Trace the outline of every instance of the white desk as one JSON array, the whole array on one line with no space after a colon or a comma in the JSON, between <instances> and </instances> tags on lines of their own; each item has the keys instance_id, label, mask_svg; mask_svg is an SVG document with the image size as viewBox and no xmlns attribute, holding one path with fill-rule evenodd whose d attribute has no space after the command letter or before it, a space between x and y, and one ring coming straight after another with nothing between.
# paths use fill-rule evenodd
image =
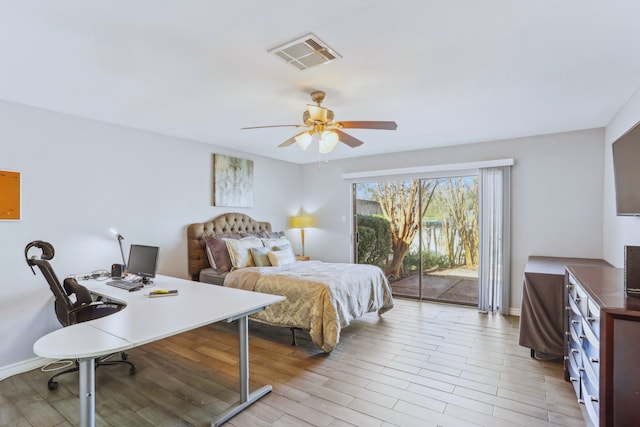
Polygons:
<instances>
[{"instance_id":1,"label":"white desk","mask_svg":"<svg viewBox=\"0 0 640 427\"><path fill-rule=\"evenodd\" d=\"M284 297L211 285L163 276L156 276L154 287L132 292L109 286L105 282L91 281L82 282L92 293L125 303L124 309L110 316L70 326L54 331L39 339L34 345L34 352L39 356L57 359L73 358L79 360L80 368L79 392L81 425L94 427L95 423L95 359L104 355L122 351L219 321L233 322L238 319L239 335L239 359L240 403L223 414L212 423L217 427L272 390L269 384L249 394L248 316L264 309L269 305L284 300ZM147 296L150 289L177 289L180 295L152 298Z\"/></svg>"}]
</instances>

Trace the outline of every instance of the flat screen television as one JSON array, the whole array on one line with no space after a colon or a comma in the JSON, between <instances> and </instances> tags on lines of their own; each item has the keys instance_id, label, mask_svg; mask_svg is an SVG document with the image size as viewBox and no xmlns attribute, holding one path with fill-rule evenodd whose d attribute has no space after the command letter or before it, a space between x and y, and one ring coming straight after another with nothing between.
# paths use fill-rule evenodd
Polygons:
<instances>
[{"instance_id":1,"label":"flat screen television","mask_svg":"<svg viewBox=\"0 0 640 427\"><path fill-rule=\"evenodd\" d=\"M612 146L613 152L613 160L616 200L616 212L618 216L640 216L640 122L614 142Z\"/></svg>"},{"instance_id":2,"label":"flat screen television","mask_svg":"<svg viewBox=\"0 0 640 427\"><path fill-rule=\"evenodd\" d=\"M156 273L159 253L159 248L154 246L131 244L129 254L128 263L126 267L128 273L136 275L142 278L143 283L147 284L152 282L151 279L155 277Z\"/></svg>"}]
</instances>

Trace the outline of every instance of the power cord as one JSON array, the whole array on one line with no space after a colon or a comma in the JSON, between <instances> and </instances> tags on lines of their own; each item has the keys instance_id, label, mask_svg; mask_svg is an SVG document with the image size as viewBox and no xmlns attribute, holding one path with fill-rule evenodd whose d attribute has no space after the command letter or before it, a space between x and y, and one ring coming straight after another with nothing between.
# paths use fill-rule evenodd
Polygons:
<instances>
[{"instance_id":1,"label":"power cord","mask_svg":"<svg viewBox=\"0 0 640 427\"><path fill-rule=\"evenodd\" d=\"M86 274L79 274L66 276L69 277L74 278L77 280L88 280L92 279L97 280L105 280L109 278L110 278L110 273L106 270L102 269L100 270L96 270L90 273Z\"/></svg>"}]
</instances>

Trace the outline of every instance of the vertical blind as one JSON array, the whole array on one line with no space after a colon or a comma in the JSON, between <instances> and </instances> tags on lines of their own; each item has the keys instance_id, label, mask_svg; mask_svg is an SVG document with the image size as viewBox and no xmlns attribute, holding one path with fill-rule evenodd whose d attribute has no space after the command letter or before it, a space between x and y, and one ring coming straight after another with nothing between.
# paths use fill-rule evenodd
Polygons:
<instances>
[{"instance_id":1,"label":"vertical blind","mask_svg":"<svg viewBox=\"0 0 640 427\"><path fill-rule=\"evenodd\" d=\"M479 168L479 211L480 245L480 260L478 274L478 286L479 290L478 309L484 312L500 312L504 314L508 314L510 283L510 179L511 167L507 166Z\"/></svg>"}]
</instances>

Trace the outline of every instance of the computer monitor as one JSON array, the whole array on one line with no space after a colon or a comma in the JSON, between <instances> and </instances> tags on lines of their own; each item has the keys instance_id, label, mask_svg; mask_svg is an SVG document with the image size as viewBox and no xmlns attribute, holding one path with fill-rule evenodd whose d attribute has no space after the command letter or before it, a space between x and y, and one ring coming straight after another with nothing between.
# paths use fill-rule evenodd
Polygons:
<instances>
[{"instance_id":1,"label":"computer monitor","mask_svg":"<svg viewBox=\"0 0 640 427\"><path fill-rule=\"evenodd\" d=\"M126 267L127 272L138 276L142 278L143 283L147 284L152 282L150 279L154 278L156 273L159 253L159 248L154 246L131 244L129 254L128 263Z\"/></svg>"}]
</instances>

